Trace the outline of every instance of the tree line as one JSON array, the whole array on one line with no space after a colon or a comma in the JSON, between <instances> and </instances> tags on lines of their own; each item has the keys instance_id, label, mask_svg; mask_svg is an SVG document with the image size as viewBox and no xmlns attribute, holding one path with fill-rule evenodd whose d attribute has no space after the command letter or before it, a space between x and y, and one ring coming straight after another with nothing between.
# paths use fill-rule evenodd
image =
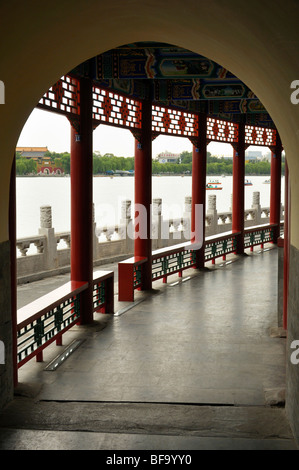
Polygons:
<instances>
[{"instance_id":1,"label":"tree line","mask_svg":"<svg viewBox=\"0 0 299 470\"><path fill-rule=\"evenodd\" d=\"M16 156L16 175L28 175L33 174L31 175L37 174L38 164L42 162L42 158L37 161L30 158L22 157L21 153L17 151ZM69 174L70 172L70 154L66 152L62 153L50 152L49 151L44 154L46 157L50 157L50 161L52 166L63 169L64 173Z\"/></svg>"},{"instance_id":2,"label":"tree line","mask_svg":"<svg viewBox=\"0 0 299 470\"><path fill-rule=\"evenodd\" d=\"M93 153L93 175L104 174L110 171L123 170L125 171L134 170L134 157L118 157L110 153L102 156L98 153ZM153 160L152 165L152 170L153 174L192 174L192 153L187 151L183 151L180 157L180 163L161 163L157 160ZM233 169L232 159L216 157L207 152L207 175L232 175ZM59 153L47 151L45 155L49 157L53 166L62 168L65 174L70 174L70 154L67 152ZM16 174L20 175L37 174L37 162L31 159L24 158L17 154L16 159ZM270 175L271 164L267 161L254 161L249 163L245 163L245 175ZM282 162L282 174L284 174L284 162Z\"/></svg>"}]
</instances>

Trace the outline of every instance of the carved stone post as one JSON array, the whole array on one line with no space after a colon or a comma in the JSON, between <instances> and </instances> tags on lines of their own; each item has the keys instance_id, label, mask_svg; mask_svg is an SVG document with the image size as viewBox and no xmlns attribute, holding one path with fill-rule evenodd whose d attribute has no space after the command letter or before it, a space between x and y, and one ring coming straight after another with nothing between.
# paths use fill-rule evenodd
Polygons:
<instances>
[{"instance_id":1,"label":"carved stone post","mask_svg":"<svg viewBox=\"0 0 299 470\"><path fill-rule=\"evenodd\" d=\"M183 218L184 233L184 237L187 242L187 240L189 241L191 237L191 222L192 202L192 197L190 196L186 196L185 199L184 209Z\"/></svg>"},{"instance_id":2,"label":"carved stone post","mask_svg":"<svg viewBox=\"0 0 299 470\"><path fill-rule=\"evenodd\" d=\"M154 198L153 201L152 216L153 214L152 229L152 234L153 248L161 248L165 245L163 245L162 223L162 199L160 198Z\"/></svg>"},{"instance_id":3,"label":"carved stone post","mask_svg":"<svg viewBox=\"0 0 299 470\"><path fill-rule=\"evenodd\" d=\"M50 269L48 270L54 269L58 266L57 245L54 230L52 226L52 210L51 206L40 206L40 222L39 235L42 235L46 237L46 245L44 251L46 263L45 269Z\"/></svg>"},{"instance_id":4,"label":"carved stone post","mask_svg":"<svg viewBox=\"0 0 299 470\"><path fill-rule=\"evenodd\" d=\"M134 237L133 239L134 232L132 219L131 214L131 200L123 200L121 204L121 211L120 230L120 234L121 238L126 240L126 253L133 253L134 251Z\"/></svg>"},{"instance_id":5,"label":"carved stone post","mask_svg":"<svg viewBox=\"0 0 299 470\"><path fill-rule=\"evenodd\" d=\"M213 235L218 233L218 219L216 205L216 195L208 195L208 202L207 213L211 219L210 230L210 234Z\"/></svg>"},{"instance_id":6,"label":"carved stone post","mask_svg":"<svg viewBox=\"0 0 299 470\"><path fill-rule=\"evenodd\" d=\"M256 191L254 193L253 191L252 204L252 209L256 210L255 211L255 220L254 225L260 225L261 223L261 213L260 196L260 192Z\"/></svg>"}]
</instances>

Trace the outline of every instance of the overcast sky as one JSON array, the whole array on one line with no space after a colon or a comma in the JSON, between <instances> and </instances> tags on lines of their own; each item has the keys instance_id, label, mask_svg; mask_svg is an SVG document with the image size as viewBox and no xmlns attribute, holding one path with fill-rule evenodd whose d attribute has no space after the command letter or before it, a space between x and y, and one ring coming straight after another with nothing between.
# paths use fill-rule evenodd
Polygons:
<instances>
[{"instance_id":1,"label":"overcast sky","mask_svg":"<svg viewBox=\"0 0 299 470\"><path fill-rule=\"evenodd\" d=\"M70 151L70 124L66 117L51 112L35 109L29 117L21 133L17 146L20 147L48 147L49 151L53 151L58 153ZM130 131L110 126L99 125L93 133L93 150L98 151L103 155L110 152L116 156L123 156L125 157L134 156L134 137ZM192 145L188 138L164 136L160 136L152 141L152 154L154 159L159 153L167 151L174 153L179 153L192 150ZM222 144L213 142L208 145L208 151L215 155L223 156L232 155L233 151L230 144ZM261 147L251 147L255 150L260 150L264 153L269 150Z\"/></svg>"}]
</instances>

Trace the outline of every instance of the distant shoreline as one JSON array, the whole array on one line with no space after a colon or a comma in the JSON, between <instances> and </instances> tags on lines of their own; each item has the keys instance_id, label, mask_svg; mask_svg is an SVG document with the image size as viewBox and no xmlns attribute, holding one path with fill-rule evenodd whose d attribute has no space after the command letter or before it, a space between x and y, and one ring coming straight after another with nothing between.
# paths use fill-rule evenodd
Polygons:
<instances>
[{"instance_id":1,"label":"distant shoreline","mask_svg":"<svg viewBox=\"0 0 299 470\"><path fill-rule=\"evenodd\" d=\"M69 178L70 176L69 174L63 175L39 175L34 174L30 175L16 175L17 178L35 177L44 178ZM176 176L187 177L192 177L192 174L176 173L163 173L159 174L154 174L151 176L156 177L160 177L167 176L172 177ZM92 177L96 177L115 178L113 177L122 178L127 177L131 178L135 176L133 175L122 175L118 174L110 175L100 174L96 174ZM211 174L207 174L207 177L212 178L217 178L233 176L232 174L219 175ZM254 177L258 176L263 177L269 177L271 176L270 172L269 174L251 174L249 175L245 174L245 177Z\"/></svg>"}]
</instances>

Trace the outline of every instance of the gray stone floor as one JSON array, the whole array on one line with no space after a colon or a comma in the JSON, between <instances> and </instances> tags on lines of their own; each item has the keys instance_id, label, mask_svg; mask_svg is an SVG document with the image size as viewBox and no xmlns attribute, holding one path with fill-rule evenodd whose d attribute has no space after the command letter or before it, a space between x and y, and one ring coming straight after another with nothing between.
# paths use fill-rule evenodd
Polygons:
<instances>
[{"instance_id":1,"label":"gray stone floor","mask_svg":"<svg viewBox=\"0 0 299 470\"><path fill-rule=\"evenodd\" d=\"M130 450L189 449L198 450L243 449L296 450L283 406L271 406L270 398L279 405L285 389L285 338L270 336L270 329L277 326L277 249L262 252L258 250L243 257L231 257L227 263L220 262L202 271L188 270L181 281L174 275L165 286L160 282L154 283L154 290L151 294L137 293L135 304L117 303L117 266L104 266L100 269L115 269L116 316L96 314L93 325L74 328L64 335L64 347L51 346L45 351L43 364L31 361L20 369L18 386L15 399L0 415L0 449L79 449ZM19 307L68 280L67 275L17 287ZM82 340L81 345L54 371L45 371L46 365L76 339Z\"/></svg>"}]
</instances>

